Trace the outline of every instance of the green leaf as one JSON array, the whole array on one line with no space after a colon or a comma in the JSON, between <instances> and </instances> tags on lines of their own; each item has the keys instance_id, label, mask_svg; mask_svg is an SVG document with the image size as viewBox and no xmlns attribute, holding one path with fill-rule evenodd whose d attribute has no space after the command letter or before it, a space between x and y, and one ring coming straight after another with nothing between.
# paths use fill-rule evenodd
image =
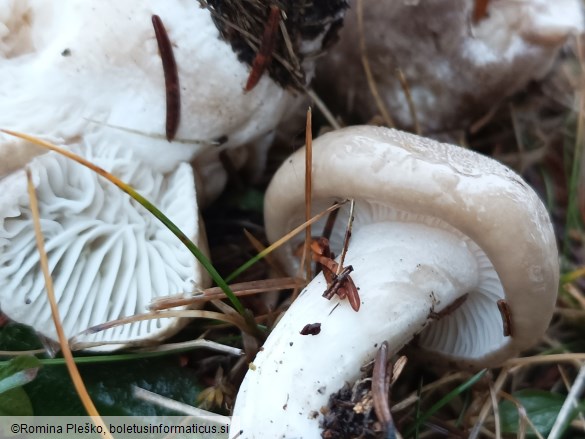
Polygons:
<instances>
[{"instance_id":1,"label":"green leaf","mask_svg":"<svg viewBox=\"0 0 585 439\"><path fill-rule=\"evenodd\" d=\"M33 416L33 410L31 402L25 390L21 387L17 387L0 394L0 416Z\"/></svg>"},{"instance_id":2,"label":"green leaf","mask_svg":"<svg viewBox=\"0 0 585 439\"><path fill-rule=\"evenodd\" d=\"M197 383L197 378L194 370L181 367L171 358L158 358L127 362L88 364L79 365L79 371L93 401L102 416L149 416L174 414L166 410L136 399L133 394L134 385L175 400L188 404L193 405L201 389ZM42 368L35 380L25 386L31 399L35 415L42 416L73 416L86 414L64 366L52 366Z\"/></svg>"},{"instance_id":3,"label":"green leaf","mask_svg":"<svg viewBox=\"0 0 585 439\"><path fill-rule=\"evenodd\" d=\"M525 389L517 392L511 395L520 402L526 411L527 415L536 428L542 436L547 436L551 429L565 400L565 396L560 394L546 391ZM499 405L499 409L501 420L502 433L517 433L519 425L519 416L518 409L515 404L507 400L503 400ZM535 436L534 432L529 427L526 434Z\"/></svg>"},{"instance_id":4,"label":"green leaf","mask_svg":"<svg viewBox=\"0 0 585 439\"><path fill-rule=\"evenodd\" d=\"M36 377L40 364L39 360L35 357L31 356L20 356L13 359L4 364L0 365L0 394L30 382Z\"/></svg>"},{"instance_id":5,"label":"green leaf","mask_svg":"<svg viewBox=\"0 0 585 439\"><path fill-rule=\"evenodd\" d=\"M254 188L247 188L246 190L233 192L228 198L228 204L240 210L250 212L261 214L263 213L264 194L260 191Z\"/></svg>"}]
</instances>

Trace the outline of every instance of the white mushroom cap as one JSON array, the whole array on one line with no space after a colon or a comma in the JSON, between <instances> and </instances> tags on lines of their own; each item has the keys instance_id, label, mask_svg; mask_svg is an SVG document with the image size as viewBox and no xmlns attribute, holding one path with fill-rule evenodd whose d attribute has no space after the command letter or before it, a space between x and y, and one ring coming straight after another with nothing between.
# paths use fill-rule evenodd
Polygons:
<instances>
[{"instance_id":1,"label":"white mushroom cap","mask_svg":"<svg viewBox=\"0 0 585 439\"><path fill-rule=\"evenodd\" d=\"M352 197L356 201L353 231L344 265L353 265L352 279L359 290L361 308L355 313L346 301L321 297L327 286L322 275L317 276L300 295L273 330L241 386L234 412L233 431L244 430L243 437L280 437L285 430L290 437L318 437L320 409L345 382L356 380L361 365L373 358L379 344L386 340L394 353L418 334L418 347L433 354L429 359L450 359L460 367L492 367L534 344L543 335L551 318L558 286L559 267L555 236L545 207L531 188L514 172L493 160L465 149L389 129L361 126L331 132L314 141L312 178L314 213L330 205L334 201ZM277 172L268 188L265 203L266 234L271 242L304 221L304 149L292 155ZM301 241L301 236L278 253L284 266L294 271L297 265L292 253ZM512 336L505 337L497 300L505 300L510 308ZM346 208L332 235L332 251L339 253L348 213ZM468 297L460 307L436 321L433 312L440 313L467 293ZM321 332L313 337L298 333L308 323L321 323ZM313 226L313 234L319 234L320 225Z\"/></svg>"},{"instance_id":2,"label":"white mushroom cap","mask_svg":"<svg viewBox=\"0 0 585 439\"><path fill-rule=\"evenodd\" d=\"M94 172L56 153L50 152L34 158L29 164L38 197L41 222L49 264L65 334L71 337L92 326L123 317L146 312L148 304L156 297L192 291L195 286L205 287L208 281L206 273L180 241L148 211L111 183ZM0 180L0 305L2 312L12 319L29 325L47 337L57 340L35 241L24 170L20 170ZM125 181L157 206L189 237L206 251L205 233L200 229L193 173L189 164L181 164L172 172L164 174L147 167L133 156L132 152L106 143L86 144L71 149ZM168 318L131 323L79 338L78 342L120 341L122 346L126 340L136 342L161 339L178 331L187 321L174 318ZM107 345L96 350L110 350L121 345Z\"/></svg>"},{"instance_id":3,"label":"white mushroom cap","mask_svg":"<svg viewBox=\"0 0 585 439\"><path fill-rule=\"evenodd\" d=\"M571 33L581 33L584 28L582 4L579 0L524 0L520 1L500 0L488 0L487 15L474 24L472 17L477 0L435 0L417 1L363 0L364 37L367 57L377 90L394 121L399 127L414 127L408 101L396 71L400 69L403 73L423 132L464 128L473 120L482 116L507 97L521 90L531 81L541 79L550 69L557 52ZM317 70L318 92L325 97L332 95L328 105L343 114L364 122L381 113L372 96L361 61L360 34L357 22L357 2L354 0L341 31L339 44L324 57Z\"/></svg>"},{"instance_id":4,"label":"white mushroom cap","mask_svg":"<svg viewBox=\"0 0 585 439\"><path fill-rule=\"evenodd\" d=\"M37 0L12 0L4 3L0 13L0 30L9 34L0 47L0 126L41 135L45 138L70 143L84 136L94 142L104 139L128 142L135 150L135 155L146 164L164 173L206 150L217 148L218 141L225 148L236 147L260 138L274 129L296 97L265 75L253 90L245 93L244 89L250 70L249 66L240 62L229 44L221 40L208 10L191 0L164 2L152 0L98 1L63 0L58 4ZM161 59L151 20L153 13L160 16L171 41L178 69L181 97L181 120L176 138L186 140L169 143L165 137L165 84ZM113 128L115 126L157 136L158 141L145 141L142 135ZM0 173L5 173L4 166L0 164ZM10 144L22 142L2 140Z\"/></svg>"}]
</instances>

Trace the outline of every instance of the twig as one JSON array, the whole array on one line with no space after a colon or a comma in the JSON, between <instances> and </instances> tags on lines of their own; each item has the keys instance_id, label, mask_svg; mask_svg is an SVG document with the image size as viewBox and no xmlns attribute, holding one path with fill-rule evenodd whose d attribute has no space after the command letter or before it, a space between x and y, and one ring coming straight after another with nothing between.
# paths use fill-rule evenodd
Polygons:
<instances>
[{"instance_id":1,"label":"twig","mask_svg":"<svg viewBox=\"0 0 585 439\"><path fill-rule=\"evenodd\" d=\"M372 381L372 395L375 413L378 418L383 425L384 431L386 435L392 434L395 428L389 405L389 398L390 384L392 377L392 368L388 363L388 344L384 340L377 353L374 362Z\"/></svg>"}]
</instances>

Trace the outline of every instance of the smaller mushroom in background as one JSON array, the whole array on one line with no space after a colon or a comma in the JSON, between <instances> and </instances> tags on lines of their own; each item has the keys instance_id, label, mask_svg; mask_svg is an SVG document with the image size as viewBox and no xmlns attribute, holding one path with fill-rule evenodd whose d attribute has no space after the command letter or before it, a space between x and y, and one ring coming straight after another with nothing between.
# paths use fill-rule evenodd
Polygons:
<instances>
[{"instance_id":1,"label":"smaller mushroom in background","mask_svg":"<svg viewBox=\"0 0 585 439\"><path fill-rule=\"evenodd\" d=\"M33 159L27 165L31 171L38 198L42 230L64 331L67 337L71 337L92 326L146 312L150 302L157 297L190 292L196 287L204 288L208 282L207 274L194 257L174 235L149 212L117 187L94 172L57 153L49 152ZM35 242L33 225L26 186L26 174L22 169L0 179L0 305L3 313L15 321L29 325L42 335L57 340ZM189 164L180 164L173 172L163 173L150 169L134 156L132 150L114 146L106 141L96 145L86 142L71 149L123 180L156 205L205 252L206 248L205 234L199 219L193 172ZM175 333L186 323L187 319L165 318L137 322L78 337L78 342L115 342L93 349L110 350L129 344L160 340Z\"/></svg>"},{"instance_id":2,"label":"smaller mushroom in background","mask_svg":"<svg viewBox=\"0 0 585 439\"><path fill-rule=\"evenodd\" d=\"M549 71L559 50L571 34L584 32L582 4L579 0L527 0L519 1L493 0L482 2L475 0L430 0L424 1L354 0L340 35L340 42L322 58L317 67L316 90L330 106L352 123L366 123L375 116L384 114L379 106L384 106L397 127L411 130L419 128L424 134L467 128L470 123L491 111L506 98L522 90L530 81L542 79ZM368 81L362 58L366 60L372 75ZM360 9L363 13L363 31L357 23ZM373 84L382 104L377 104L372 92ZM481 3L487 5L487 10L478 12L478 7ZM404 90L406 85L411 99Z\"/></svg>"},{"instance_id":3,"label":"smaller mushroom in background","mask_svg":"<svg viewBox=\"0 0 585 439\"><path fill-rule=\"evenodd\" d=\"M234 409L232 431L241 431L246 438L319 437L321 411L330 395L357 378L361 366L372 359L381 343L387 340L390 353L394 354L417 336L416 347L435 362L446 361L463 368L493 367L536 343L549 325L557 293L559 266L555 235L546 209L534 191L513 171L493 160L471 151L390 129L358 126L332 132L314 140L312 164L313 210L319 211L338 199L355 199L353 230L344 265L354 267L351 276L359 292L361 307L356 313L346 301L321 297L328 285L322 273L310 282L273 330L242 383ZM289 157L276 173L265 195L265 221L268 240L274 241L303 221L304 191L304 149ZM300 237L280 249L278 255L284 266L294 273L299 264L293 253L301 241ZM348 210L343 207L331 237L332 249L340 251ZM498 305L506 302L511 333L506 336ZM304 326L319 321L320 333L311 337L301 334Z\"/></svg>"}]
</instances>

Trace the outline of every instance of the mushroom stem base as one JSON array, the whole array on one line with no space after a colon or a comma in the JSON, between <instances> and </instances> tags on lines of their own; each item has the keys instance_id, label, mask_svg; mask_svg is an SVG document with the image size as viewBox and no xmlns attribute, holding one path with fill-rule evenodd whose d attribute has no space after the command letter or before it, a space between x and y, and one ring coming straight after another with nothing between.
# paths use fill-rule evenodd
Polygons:
<instances>
[{"instance_id":1,"label":"mushroom stem base","mask_svg":"<svg viewBox=\"0 0 585 439\"><path fill-rule=\"evenodd\" d=\"M321 297L327 286L322 275L317 276L300 295L272 332L254 361L255 368L249 370L240 389L234 410L232 432L243 430L243 438L320 437L320 409L327 404L330 395L358 377L360 366L372 359L381 343L387 340L390 352L397 352L431 321L434 315L477 286L479 277L477 262L467 244L453 232L422 223L385 222L360 226L353 234L345 260L345 265L352 265L354 269L351 275L359 290L361 305L359 312L354 312L347 301L327 300ZM301 328L310 323L321 323L321 332L317 335L300 335Z\"/></svg>"}]
</instances>

